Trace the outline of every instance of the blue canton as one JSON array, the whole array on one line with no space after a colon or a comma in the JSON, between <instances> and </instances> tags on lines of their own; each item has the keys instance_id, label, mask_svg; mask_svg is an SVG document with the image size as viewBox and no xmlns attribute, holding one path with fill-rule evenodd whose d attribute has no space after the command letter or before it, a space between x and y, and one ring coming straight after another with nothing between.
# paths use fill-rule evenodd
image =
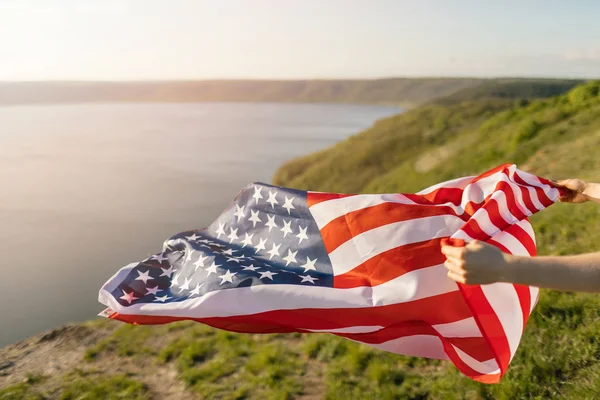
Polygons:
<instances>
[{"instance_id":1,"label":"blue canton","mask_svg":"<svg viewBox=\"0 0 600 400\"><path fill-rule=\"evenodd\" d=\"M163 251L134 266L120 285L111 292L117 301L124 306L143 303L164 303L180 301L201 296L212 291L260 285L274 285L279 284L333 287L333 270L318 228L307 207L306 192L258 183L246 187L212 225L204 229L180 233L164 242Z\"/></svg>"}]
</instances>

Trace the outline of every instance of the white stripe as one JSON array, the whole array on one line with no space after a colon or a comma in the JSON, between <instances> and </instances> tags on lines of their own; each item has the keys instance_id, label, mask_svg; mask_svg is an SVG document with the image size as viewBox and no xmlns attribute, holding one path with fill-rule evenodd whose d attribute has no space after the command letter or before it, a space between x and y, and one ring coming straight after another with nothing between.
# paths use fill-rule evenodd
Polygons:
<instances>
[{"instance_id":1,"label":"white stripe","mask_svg":"<svg viewBox=\"0 0 600 400\"><path fill-rule=\"evenodd\" d=\"M523 331L523 313L517 293L513 285L505 283L498 283L490 285L481 285L482 289L485 295L497 316L503 328L508 341L512 359L518 347ZM529 256L529 252L515 237L510 234L505 232L501 232L492 238L507 248L513 254L519 256Z\"/></svg>"},{"instance_id":2,"label":"white stripe","mask_svg":"<svg viewBox=\"0 0 600 400\"><path fill-rule=\"evenodd\" d=\"M453 188L464 189L472 180L476 178L475 176L471 176L467 177L464 177L451 180L436 184L420 191L415 194L421 195L425 195L431 193L436 190L443 188Z\"/></svg>"},{"instance_id":3,"label":"white stripe","mask_svg":"<svg viewBox=\"0 0 600 400\"><path fill-rule=\"evenodd\" d=\"M522 243L509 233L505 232L500 232L491 238L500 243L509 250L510 253L514 255L529 256L529 253Z\"/></svg>"},{"instance_id":4,"label":"white stripe","mask_svg":"<svg viewBox=\"0 0 600 400\"><path fill-rule=\"evenodd\" d=\"M417 204L402 194L384 194L382 195L358 195L324 201L316 204L310 207L310 211L319 228L322 229L330 222L348 213L387 202L393 202L401 204ZM480 203L495 190L497 183L501 180L511 183L507 176L501 170L474 183L468 184L476 177L470 177L460 178L434 185L417 193L419 195L425 195L441 188L456 188L464 190L461 200L461 204L457 206L450 202L438 204L435 206L447 206L452 208L458 215L462 215L467 204L471 202L476 203Z\"/></svg>"},{"instance_id":5,"label":"white stripe","mask_svg":"<svg viewBox=\"0 0 600 400\"><path fill-rule=\"evenodd\" d=\"M432 328L436 330L441 336L449 338L483 337L473 317L461 320L443 324L432 325ZM384 326L352 326L344 328L322 330L310 329L311 332L322 333L370 333L379 331L385 328Z\"/></svg>"},{"instance_id":6,"label":"white stripe","mask_svg":"<svg viewBox=\"0 0 600 400\"><path fill-rule=\"evenodd\" d=\"M483 232L489 236L495 235L499 230L491 221L488 211L484 208L480 208L473 216L471 219L476 220L479 226Z\"/></svg>"},{"instance_id":7,"label":"white stripe","mask_svg":"<svg viewBox=\"0 0 600 400\"><path fill-rule=\"evenodd\" d=\"M352 326L343 328L335 329L329 329L323 330L309 329L309 331L317 333L369 333L378 331L384 328L383 326Z\"/></svg>"},{"instance_id":8,"label":"white stripe","mask_svg":"<svg viewBox=\"0 0 600 400\"><path fill-rule=\"evenodd\" d=\"M539 299L539 288L537 287L531 286L529 287L530 291L530 316Z\"/></svg>"},{"instance_id":9,"label":"white stripe","mask_svg":"<svg viewBox=\"0 0 600 400\"><path fill-rule=\"evenodd\" d=\"M521 220L520 222L516 224L520 227L529 235L535 245L536 242L535 233L530 222L527 220Z\"/></svg>"},{"instance_id":10,"label":"white stripe","mask_svg":"<svg viewBox=\"0 0 600 400\"><path fill-rule=\"evenodd\" d=\"M362 233L345 242L329 254L333 269L334 275L340 275L353 269L371 258L391 249L405 245L443 237L449 237L465 223L462 219L449 215L442 215L415 219L393 223L372 229Z\"/></svg>"},{"instance_id":11,"label":"white stripe","mask_svg":"<svg viewBox=\"0 0 600 400\"><path fill-rule=\"evenodd\" d=\"M100 289L99 302L122 314L131 314L198 318L246 315L277 310L287 310L307 308L323 309L328 308L362 308L408 302L458 290L456 283L447 277L447 271L443 264L412 271L378 286L343 289L280 284L276 285L261 285L210 292L200 297L171 303L152 303L136 304L126 307L118 303L109 292Z\"/></svg>"},{"instance_id":12,"label":"white stripe","mask_svg":"<svg viewBox=\"0 0 600 400\"><path fill-rule=\"evenodd\" d=\"M518 171L520 177L527 183L533 186L535 186L543 189L544 192L550 200L555 201L559 198L560 194L559 190L549 185L542 183L538 177L534 175L524 171Z\"/></svg>"},{"instance_id":13,"label":"white stripe","mask_svg":"<svg viewBox=\"0 0 600 400\"><path fill-rule=\"evenodd\" d=\"M482 362L475 359L457 347L452 345L456 352L458 356L463 362L473 369L483 374L497 374L501 372L495 359L492 359Z\"/></svg>"},{"instance_id":14,"label":"white stripe","mask_svg":"<svg viewBox=\"0 0 600 400\"><path fill-rule=\"evenodd\" d=\"M509 176L504 175L501 179L508 183L515 199L515 204L524 215L529 216L533 214L533 211L528 209L524 202L523 195L520 189L518 184L514 180L514 171L516 170L516 166L513 165L509 170Z\"/></svg>"},{"instance_id":15,"label":"white stripe","mask_svg":"<svg viewBox=\"0 0 600 400\"><path fill-rule=\"evenodd\" d=\"M380 344L368 344L369 346L390 352L404 355L437 359L447 360L449 359L444 350L443 345L439 337L432 335L414 335L397 338Z\"/></svg>"},{"instance_id":16,"label":"white stripe","mask_svg":"<svg viewBox=\"0 0 600 400\"><path fill-rule=\"evenodd\" d=\"M330 222L341 216L354 211L381 204L386 202L382 195L355 195L357 196L352 196L329 200L318 203L310 207L309 209L320 230Z\"/></svg>"},{"instance_id":17,"label":"white stripe","mask_svg":"<svg viewBox=\"0 0 600 400\"><path fill-rule=\"evenodd\" d=\"M513 285L508 283L496 283L488 285L482 285L481 288L490 305L493 309L499 320L503 328L508 341L512 359L517 350L522 333L523 327L523 314L517 293Z\"/></svg>"},{"instance_id":18,"label":"white stripe","mask_svg":"<svg viewBox=\"0 0 600 400\"><path fill-rule=\"evenodd\" d=\"M482 334L475 321L473 317L465 319L449 323L443 324L432 325L432 329L433 328L442 336L448 338L482 337Z\"/></svg>"}]
</instances>

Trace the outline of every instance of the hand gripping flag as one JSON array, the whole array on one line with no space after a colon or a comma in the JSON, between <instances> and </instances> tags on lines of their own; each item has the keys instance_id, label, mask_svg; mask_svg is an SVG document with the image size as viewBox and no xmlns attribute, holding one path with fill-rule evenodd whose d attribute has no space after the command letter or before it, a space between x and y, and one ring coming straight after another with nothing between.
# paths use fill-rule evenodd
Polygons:
<instances>
[{"instance_id":1,"label":"hand gripping flag","mask_svg":"<svg viewBox=\"0 0 600 400\"><path fill-rule=\"evenodd\" d=\"M519 170L513 165L503 165L476 177L466 177L442 183L413 194L353 195L301 191L259 183L248 185L214 223L207 228L177 234L164 243L162 252L140 262L133 263L119 270L100 290L99 301L109 307L102 315L133 324L159 324L182 320L192 320L230 331L253 333L298 332L327 332L398 354L451 360L464 375L481 382L494 383L500 380L516 351L527 320L538 299L538 288L504 283L485 285L462 285L448 279L439 242L450 239L483 240L509 253L532 257L536 252L534 234L527 217L553 204L560 193L545 180Z\"/></svg>"}]
</instances>

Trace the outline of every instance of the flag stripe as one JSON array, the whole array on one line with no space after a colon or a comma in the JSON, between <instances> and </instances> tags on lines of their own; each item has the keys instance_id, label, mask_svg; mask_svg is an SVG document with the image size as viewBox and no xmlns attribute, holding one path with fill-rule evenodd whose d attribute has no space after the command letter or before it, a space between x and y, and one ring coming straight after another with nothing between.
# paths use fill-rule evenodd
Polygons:
<instances>
[{"instance_id":1,"label":"flag stripe","mask_svg":"<svg viewBox=\"0 0 600 400\"><path fill-rule=\"evenodd\" d=\"M352 309L388 305L396 303L403 303L457 291L456 283L447 277L447 271L443 264L410 272L376 287L360 287L348 289L342 289L289 285L282 285L247 287L236 288L234 299L227 290L210 292L200 297L189 299L174 303L158 303L134 304L125 308L121 307L107 291L100 291L100 301L113 309L118 310L122 313L183 316L187 315L195 318L212 317L228 317L237 315L254 314L280 309L309 308L321 308L326 309L346 307ZM274 299L265 303L264 298ZM348 322L353 322L352 317Z\"/></svg>"},{"instance_id":2,"label":"flag stripe","mask_svg":"<svg viewBox=\"0 0 600 400\"><path fill-rule=\"evenodd\" d=\"M335 199L340 199L342 198L356 196L353 194L339 194L333 193L311 192L307 192L310 194L307 198L307 203L308 207L312 207L317 204L327 201Z\"/></svg>"},{"instance_id":3,"label":"flag stripe","mask_svg":"<svg viewBox=\"0 0 600 400\"><path fill-rule=\"evenodd\" d=\"M386 325L408 321L422 320L431 325L444 324L471 317L470 312L459 292L455 291L408 302L379 306L360 308L300 308L284 310L274 310L261 313L244 315L234 315L226 317L193 317L186 313L164 313L154 312L150 314L128 314L118 313L110 318L128 322L135 322L141 324L158 324L190 319L223 329L239 332L258 333L288 332L292 329L310 330L315 329L322 330L337 329L353 326ZM445 304L448 309L440 310L439 303Z\"/></svg>"},{"instance_id":4,"label":"flag stripe","mask_svg":"<svg viewBox=\"0 0 600 400\"><path fill-rule=\"evenodd\" d=\"M339 288L351 288L363 286L376 286L398 277L408 272L432 266L443 264L445 260L445 256L439 252L440 244L441 239L433 239L428 241L413 243L393 248L377 255L371 258L349 271L343 274L334 277L334 287Z\"/></svg>"},{"instance_id":5,"label":"flag stripe","mask_svg":"<svg viewBox=\"0 0 600 400\"><path fill-rule=\"evenodd\" d=\"M460 218L449 215L443 215L416 219L389 224L367 231L356 236L350 241L348 241L329 254L330 259L335 275L340 275L348 272L375 256L396 247L411 243L422 242L430 239L447 237L459 229L463 222Z\"/></svg>"},{"instance_id":6,"label":"flag stripe","mask_svg":"<svg viewBox=\"0 0 600 400\"><path fill-rule=\"evenodd\" d=\"M366 231L380 227L391 223L417 219L426 217L446 215L455 215L453 210L447 207L434 207L419 205L414 205L410 206L394 203L386 202L381 204L352 211L331 221L321 229L321 234L327 250L330 253L346 242Z\"/></svg>"}]
</instances>

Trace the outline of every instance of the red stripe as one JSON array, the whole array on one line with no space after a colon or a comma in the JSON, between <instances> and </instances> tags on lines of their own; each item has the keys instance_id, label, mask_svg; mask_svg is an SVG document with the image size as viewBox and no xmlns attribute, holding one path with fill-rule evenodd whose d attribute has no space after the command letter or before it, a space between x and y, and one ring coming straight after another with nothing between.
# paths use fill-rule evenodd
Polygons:
<instances>
[{"instance_id":1,"label":"red stripe","mask_svg":"<svg viewBox=\"0 0 600 400\"><path fill-rule=\"evenodd\" d=\"M310 190L307 194L307 205L309 208L317 204L325 201L343 198L348 197L355 196L355 194L340 194L332 193L310 192Z\"/></svg>"},{"instance_id":2,"label":"red stripe","mask_svg":"<svg viewBox=\"0 0 600 400\"><path fill-rule=\"evenodd\" d=\"M501 371L500 376L506 372L510 359L510 348L502 326L496 314L487 299L480 286L476 285L472 285L458 284L459 289L463 296L466 303L471 310L474 319L488 346L492 351ZM453 349L447 348L448 353ZM496 242L498 246L503 246Z\"/></svg>"},{"instance_id":3,"label":"red stripe","mask_svg":"<svg viewBox=\"0 0 600 400\"><path fill-rule=\"evenodd\" d=\"M450 342L475 359L482 362L493 358L493 354L488 345L482 337L456 338L446 338L442 336L430 325L420 321L411 321L400 324L396 324L374 332L358 333L334 333L338 336L369 344L379 344L403 337L418 335L430 335L437 336L441 339Z\"/></svg>"},{"instance_id":4,"label":"red stripe","mask_svg":"<svg viewBox=\"0 0 600 400\"><path fill-rule=\"evenodd\" d=\"M544 190L540 187L534 186L526 182L515 172L514 174L514 178L516 182L522 185L533 188L536 192L538 198L540 202L544 207L548 207L554 203L546 194Z\"/></svg>"},{"instance_id":5,"label":"red stripe","mask_svg":"<svg viewBox=\"0 0 600 400\"><path fill-rule=\"evenodd\" d=\"M525 248L528 252L531 257L536 256L537 252L535 243L533 239L524 229L517 225L512 225L507 228L504 232L508 233L515 237Z\"/></svg>"},{"instance_id":6,"label":"red stripe","mask_svg":"<svg viewBox=\"0 0 600 400\"><path fill-rule=\"evenodd\" d=\"M517 200L514 194L513 188L514 186L504 181L500 181L497 186L497 189L502 191L505 194L507 206L511 214L519 221L526 218L527 216L521 209L517 204L518 204Z\"/></svg>"},{"instance_id":7,"label":"red stripe","mask_svg":"<svg viewBox=\"0 0 600 400\"><path fill-rule=\"evenodd\" d=\"M531 305L531 301L532 301L529 287L524 285L513 285L518 297L523 318L523 329L524 329L530 315ZM510 234L522 244L527 250L531 256L535 256L536 252L535 244L529 234L520 227L516 225L512 225L506 229L505 232ZM508 254L512 254L510 251L499 243L491 240L489 243L495 245Z\"/></svg>"},{"instance_id":8,"label":"red stripe","mask_svg":"<svg viewBox=\"0 0 600 400\"><path fill-rule=\"evenodd\" d=\"M343 289L366 286L375 286L381 284L398 277L408 272L436 265L441 264L445 261L445 257L440 251L440 238L406 245L395 248L382 253L375 256L346 273L334 277L334 287Z\"/></svg>"},{"instance_id":9,"label":"red stripe","mask_svg":"<svg viewBox=\"0 0 600 400\"><path fill-rule=\"evenodd\" d=\"M447 215L456 215L450 207L439 206L433 207L429 206L400 204L391 202L377 205L350 212L335 219L328 223L321 231L321 235L327 251L330 253L352 238L372 229L393 223L422 218L434 216Z\"/></svg>"},{"instance_id":10,"label":"red stripe","mask_svg":"<svg viewBox=\"0 0 600 400\"><path fill-rule=\"evenodd\" d=\"M449 342L453 344L469 355L473 358L481 362L484 362L491 359L494 359L494 354L487 341L482 337L468 337L466 338L446 338Z\"/></svg>"},{"instance_id":11,"label":"red stripe","mask_svg":"<svg viewBox=\"0 0 600 400\"><path fill-rule=\"evenodd\" d=\"M493 352L496 360L500 368L502 376L506 372L510 359L510 348L503 328L495 312L488 301L480 286L470 285L458 284L459 288L462 293L467 304L470 308L477 324Z\"/></svg>"},{"instance_id":12,"label":"red stripe","mask_svg":"<svg viewBox=\"0 0 600 400\"><path fill-rule=\"evenodd\" d=\"M478 223L475 219L472 219L460 229L472 238L477 240L486 241L490 239L490 236L482 230Z\"/></svg>"},{"instance_id":13,"label":"red stripe","mask_svg":"<svg viewBox=\"0 0 600 400\"><path fill-rule=\"evenodd\" d=\"M404 323L392 325L373 332L359 333L334 333L339 336L369 344L379 344L403 337L418 335L431 335L438 336L438 333L428 324L421 321L409 321Z\"/></svg>"},{"instance_id":14,"label":"red stripe","mask_svg":"<svg viewBox=\"0 0 600 400\"><path fill-rule=\"evenodd\" d=\"M499 203L494 199L490 199L484 207L488 214L490 220L494 226L500 230L504 229L511 224L503 218L500 212Z\"/></svg>"},{"instance_id":15,"label":"red stripe","mask_svg":"<svg viewBox=\"0 0 600 400\"><path fill-rule=\"evenodd\" d=\"M473 179L472 183L474 183L501 171L508 171L512 164L504 164L499 166L480 175Z\"/></svg>"},{"instance_id":16,"label":"red stripe","mask_svg":"<svg viewBox=\"0 0 600 400\"><path fill-rule=\"evenodd\" d=\"M459 291L455 291L408 302L382 306L359 308L300 309L284 310L277 310L255 314L224 317L198 318L148 315L139 315L117 314L111 318L131 323L142 324L159 324L183 320L192 320L210 325L219 328L237 332L256 333L289 332L302 329L313 329L320 330L345 328L351 326L386 326L402 322L420 320L432 325L448 323L468 318L472 316Z\"/></svg>"},{"instance_id":17,"label":"red stripe","mask_svg":"<svg viewBox=\"0 0 600 400\"><path fill-rule=\"evenodd\" d=\"M402 194L406 197L415 202L419 204L430 205L440 205L446 203L451 203L457 206L461 204L463 193L463 189L457 188L446 188L442 187L435 190L429 193L425 194Z\"/></svg>"},{"instance_id":18,"label":"red stripe","mask_svg":"<svg viewBox=\"0 0 600 400\"><path fill-rule=\"evenodd\" d=\"M450 343L446 341L442 341L446 353L459 370L467 376L476 381L481 383L485 383L490 384L499 382L502 375L502 373L492 374L483 374L479 372L474 370L460 359L454 348Z\"/></svg>"}]
</instances>

